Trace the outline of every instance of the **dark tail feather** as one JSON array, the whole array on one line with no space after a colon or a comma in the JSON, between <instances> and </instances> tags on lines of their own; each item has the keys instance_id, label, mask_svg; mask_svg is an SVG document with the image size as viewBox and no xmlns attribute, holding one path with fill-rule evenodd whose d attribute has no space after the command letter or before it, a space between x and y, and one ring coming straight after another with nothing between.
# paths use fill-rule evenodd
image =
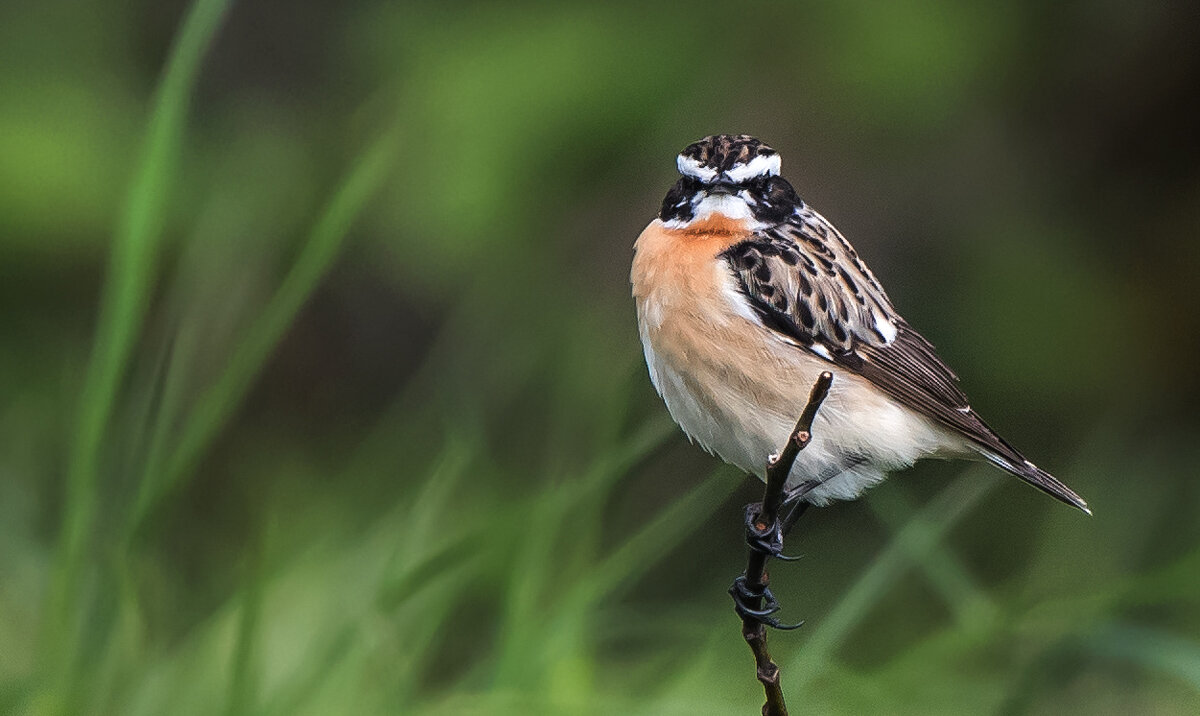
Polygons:
<instances>
[{"instance_id":1,"label":"dark tail feather","mask_svg":"<svg viewBox=\"0 0 1200 716\"><path fill-rule=\"evenodd\" d=\"M1057 499L1069 505L1074 506L1090 516L1092 512L1085 501L1073 491L1052 475L1026 460L1014 451L1017 460L1013 460L985 451L984 456L992 463Z\"/></svg>"}]
</instances>

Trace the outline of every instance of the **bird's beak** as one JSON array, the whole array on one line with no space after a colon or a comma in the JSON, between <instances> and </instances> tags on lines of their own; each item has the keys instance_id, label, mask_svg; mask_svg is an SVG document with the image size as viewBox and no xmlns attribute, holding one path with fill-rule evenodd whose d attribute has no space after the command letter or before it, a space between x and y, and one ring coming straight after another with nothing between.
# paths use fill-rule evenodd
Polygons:
<instances>
[{"instance_id":1,"label":"bird's beak","mask_svg":"<svg viewBox=\"0 0 1200 716\"><path fill-rule=\"evenodd\" d=\"M722 180L709 185L706 191L710 194L721 194L732 195L737 193L737 186L731 182Z\"/></svg>"}]
</instances>

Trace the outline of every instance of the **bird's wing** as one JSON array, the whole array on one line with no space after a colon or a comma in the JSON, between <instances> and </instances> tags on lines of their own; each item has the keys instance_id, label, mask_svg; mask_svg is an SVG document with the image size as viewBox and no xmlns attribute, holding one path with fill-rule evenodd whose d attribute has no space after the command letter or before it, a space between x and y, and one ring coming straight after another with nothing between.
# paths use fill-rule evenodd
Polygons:
<instances>
[{"instance_id":1,"label":"bird's wing","mask_svg":"<svg viewBox=\"0 0 1200 716\"><path fill-rule=\"evenodd\" d=\"M846 370L859 374L903 405L957 432L979 446L983 455L1001 467L1067 503L1086 509L1085 502L1060 482L1027 461L1017 450L1000 437L971 409L954 373L937 355L933 346L897 314L883 289L843 236L817 213L805 206L786 223L764 231L726 250L722 255L735 277L738 288L762 323L794 344Z\"/></svg>"}]
</instances>

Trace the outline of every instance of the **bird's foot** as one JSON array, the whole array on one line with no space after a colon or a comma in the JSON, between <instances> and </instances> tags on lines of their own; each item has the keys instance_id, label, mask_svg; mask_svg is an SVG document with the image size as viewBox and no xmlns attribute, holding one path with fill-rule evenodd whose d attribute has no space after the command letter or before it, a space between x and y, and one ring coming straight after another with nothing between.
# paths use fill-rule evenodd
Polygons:
<instances>
[{"instance_id":1,"label":"bird's foot","mask_svg":"<svg viewBox=\"0 0 1200 716\"><path fill-rule=\"evenodd\" d=\"M803 625L804 621L794 624L785 624L771 616L780 610L779 602L765 584L751 584L744 574L737 578L728 591L734 601L737 614L745 621L755 622L780 630L793 630Z\"/></svg>"},{"instance_id":2,"label":"bird's foot","mask_svg":"<svg viewBox=\"0 0 1200 716\"><path fill-rule=\"evenodd\" d=\"M800 557L787 556L782 553L784 528L777 519L772 525L767 525L759 520L761 512L761 503L751 503L746 506L744 520L747 545L754 551L784 561L797 561Z\"/></svg>"}]
</instances>

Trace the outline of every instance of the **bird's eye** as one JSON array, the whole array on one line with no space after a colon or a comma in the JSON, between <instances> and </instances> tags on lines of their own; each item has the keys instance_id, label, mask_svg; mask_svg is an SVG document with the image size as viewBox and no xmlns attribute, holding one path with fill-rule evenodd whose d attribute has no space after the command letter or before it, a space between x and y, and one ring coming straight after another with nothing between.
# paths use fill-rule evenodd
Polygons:
<instances>
[{"instance_id":1,"label":"bird's eye","mask_svg":"<svg viewBox=\"0 0 1200 716\"><path fill-rule=\"evenodd\" d=\"M773 176L769 178L765 189L769 200L773 203L785 203L795 201L798 197L789 182L782 178L777 176Z\"/></svg>"},{"instance_id":2,"label":"bird's eye","mask_svg":"<svg viewBox=\"0 0 1200 716\"><path fill-rule=\"evenodd\" d=\"M751 178L743 182L743 185L747 188L759 193L765 193L768 189L768 181L770 177L763 175L759 175Z\"/></svg>"}]
</instances>

